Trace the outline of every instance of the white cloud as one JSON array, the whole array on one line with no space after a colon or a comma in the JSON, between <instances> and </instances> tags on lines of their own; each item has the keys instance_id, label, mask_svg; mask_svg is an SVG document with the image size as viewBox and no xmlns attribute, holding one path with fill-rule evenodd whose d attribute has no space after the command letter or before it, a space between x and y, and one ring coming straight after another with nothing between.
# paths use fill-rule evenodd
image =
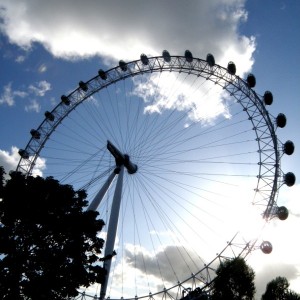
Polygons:
<instances>
[{"instance_id":1,"label":"white cloud","mask_svg":"<svg viewBox=\"0 0 300 300\"><path fill-rule=\"evenodd\" d=\"M11 84L9 84L4 87L3 95L2 93L0 100L0 104L4 104L4 103L8 105L9 106L15 105L14 104L14 100L11 89Z\"/></svg>"},{"instance_id":2,"label":"white cloud","mask_svg":"<svg viewBox=\"0 0 300 300\"><path fill-rule=\"evenodd\" d=\"M209 51L215 55L217 63L226 63L230 60L236 60L239 74L248 71L253 63L252 54L255 49L255 40L251 37L241 36L238 32L239 23L247 21L247 13L244 9L245 0L229 0L193 1L185 2L177 0L158 1L160 0L148 1L131 0L125 1L112 1L108 0L79 2L63 1L41 1L37 0L27 1L10 1L0 0L2 7L1 15L4 20L0 26L3 32L7 34L11 42L15 43L24 48L29 48L33 42L40 42L53 54L58 57L71 58L99 55L108 59L137 59L142 52L153 55L158 55L165 49L169 50L171 54L181 55L188 48L197 56L204 57Z\"/></svg>"},{"instance_id":3,"label":"white cloud","mask_svg":"<svg viewBox=\"0 0 300 300\"><path fill-rule=\"evenodd\" d=\"M44 81L37 82L35 85L30 85L28 88L28 90L36 96L41 97L43 97L47 91L51 90L51 84L48 82L44 80Z\"/></svg>"},{"instance_id":4,"label":"white cloud","mask_svg":"<svg viewBox=\"0 0 300 300\"><path fill-rule=\"evenodd\" d=\"M176 282L176 278L174 278L174 272L180 279L185 278L192 273L196 273L198 271L198 266L194 265L191 265L190 261L197 261L198 257L196 256L194 252L188 250L182 246L172 246L170 245L159 251L154 255L146 252L145 249L139 249L134 251L133 246L131 247L127 246L126 253L126 262L130 267L135 267L142 272L147 271L147 274L156 277L159 281L160 275L160 271L158 267L158 260L161 269L164 270L164 279L169 282L172 283ZM170 267L170 262L177 262L173 264L173 271ZM147 270L145 270L145 265L147 266Z\"/></svg>"},{"instance_id":5,"label":"white cloud","mask_svg":"<svg viewBox=\"0 0 300 300\"><path fill-rule=\"evenodd\" d=\"M134 277L137 280L136 285L138 295L145 295L149 293L149 291L154 292L157 290L162 290L166 287L171 287L176 282L175 271L179 277L180 276L184 275L186 279L186 274L191 275L191 270L185 265L183 257L186 259L191 259L185 249L181 247L169 246L154 254L141 247L127 244L124 254L125 258L117 263L114 272L113 280L111 283L112 286L109 292L113 295L117 295L128 297L132 296L130 290L132 286ZM174 270L170 267L168 260L175 261L174 265ZM124 286L121 295L119 287ZM165 273L162 281L161 272ZM126 273L124 274L124 269L126 269Z\"/></svg>"},{"instance_id":6,"label":"white cloud","mask_svg":"<svg viewBox=\"0 0 300 300\"><path fill-rule=\"evenodd\" d=\"M15 96L22 97L22 98L26 96L26 94L20 91L13 91L12 88L12 84L11 82L9 83L3 87L3 91L1 96L0 94L0 105L3 104L5 104L9 106L13 106L15 103Z\"/></svg>"},{"instance_id":7,"label":"white cloud","mask_svg":"<svg viewBox=\"0 0 300 300\"><path fill-rule=\"evenodd\" d=\"M20 159L20 156L18 152L19 150L16 146L12 146L10 151L0 150L0 166L4 167L6 173L9 174L10 171L12 171L16 170L18 164ZM34 176L42 176L44 172L42 172L46 167L46 160L42 158L39 157L36 161L35 166L32 172L33 177Z\"/></svg>"},{"instance_id":8,"label":"white cloud","mask_svg":"<svg viewBox=\"0 0 300 300\"><path fill-rule=\"evenodd\" d=\"M229 118L230 114L223 99L224 99L224 91L220 90L212 82L207 82L199 88L195 83L195 78L191 78L191 80L186 80L186 74L176 74L168 72L151 75L151 79L146 82L142 81L135 77L133 80L135 87L133 94L134 94L142 98L147 104L145 109L145 113L161 113L165 110L173 109L175 108L180 111L188 111L188 118L187 122L196 122L200 120L203 124L212 123L218 116L223 115L227 118Z\"/></svg>"},{"instance_id":9,"label":"white cloud","mask_svg":"<svg viewBox=\"0 0 300 300\"><path fill-rule=\"evenodd\" d=\"M46 64L41 64L38 69L39 74L40 73L43 73L47 71L47 67Z\"/></svg>"},{"instance_id":10,"label":"white cloud","mask_svg":"<svg viewBox=\"0 0 300 300\"><path fill-rule=\"evenodd\" d=\"M28 94L28 92L26 91L19 91L17 90L12 93L16 96L17 96L21 98L25 98Z\"/></svg>"},{"instance_id":11,"label":"white cloud","mask_svg":"<svg viewBox=\"0 0 300 300\"><path fill-rule=\"evenodd\" d=\"M34 100L30 100L30 103L26 105L25 106L25 111L28 112L34 112L39 113L41 109L41 105L36 101L38 100L32 99Z\"/></svg>"},{"instance_id":12,"label":"white cloud","mask_svg":"<svg viewBox=\"0 0 300 300\"><path fill-rule=\"evenodd\" d=\"M3 7L1 14L4 21L0 24L0 28L9 37L10 41L24 48L30 48L33 42L39 42L50 52L55 56L67 59L81 58L98 55L108 64L120 59L129 60L138 58L141 53L149 55L160 55L165 48L173 55L182 55L186 49L190 49L195 57L205 58L207 53L213 53L217 63L226 66L229 61L235 61L237 68L237 73L241 76L250 70L254 62L252 56L255 49L255 38L241 35L238 31L240 23L247 21L247 13L244 8L245 0L231 0L191 1L187 4L179 0L149 1L130 0L126 1L114 1L104 0L100 2L95 1L77 2L70 5L70 1L40 1L36 0L11 2L0 0ZM207 91L202 90L190 100L186 97L188 93L182 89L180 94L174 95L174 102L169 104L181 110L188 110L190 119L211 122L219 115L230 116L220 96L212 95L204 110L199 100L200 96ZM43 96L45 92L52 87L42 86L31 86L30 90L38 96ZM158 98L157 102L148 107L148 112L160 112L168 107L162 106ZM42 65L38 71L42 72L46 71L46 66ZM161 90L161 100L165 96Z\"/></svg>"},{"instance_id":13,"label":"white cloud","mask_svg":"<svg viewBox=\"0 0 300 300\"><path fill-rule=\"evenodd\" d=\"M32 171L32 176L41 176L42 178L43 174L43 170L46 169L46 159L39 157L38 157L35 163L35 165Z\"/></svg>"},{"instance_id":14,"label":"white cloud","mask_svg":"<svg viewBox=\"0 0 300 300\"><path fill-rule=\"evenodd\" d=\"M48 68L47 68L46 64L41 64L38 69L38 72L41 73L45 73L46 72Z\"/></svg>"},{"instance_id":15,"label":"white cloud","mask_svg":"<svg viewBox=\"0 0 300 300\"><path fill-rule=\"evenodd\" d=\"M12 147L10 152L3 150L0 149L0 165L4 167L6 173L8 174L10 171L15 170L19 161L20 157L18 153L18 150L20 150L16 147L14 146Z\"/></svg>"},{"instance_id":16,"label":"white cloud","mask_svg":"<svg viewBox=\"0 0 300 300\"><path fill-rule=\"evenodd\" d=\"M48 82L44 80L45 81L40 81L34 84L29 85L26 89L20 90L13 90L12 87L12 83L9 83L3 87L3 91L1 95L0 96L0 105L5 104L9 106L11 106L15 105L17 96L19 98L26 99L27 96L42 97L50 90L51 90L51 84ZM28 112L34 111L35 112L40 112L41 106L37 101L36 99L31 99L30 98L29 103L25 103L25 111Z\"/></svg>"},{"instance_id":17,"label":"white cloud","mask_svg":"<svg viewBox=\"0 0 300 300\"><path fill-rule=\"evenodd\" d=\"M21 63L25 61L25 56L23 55L19 55L15 60L16 62Z\"/></svg>"}]
</instances>

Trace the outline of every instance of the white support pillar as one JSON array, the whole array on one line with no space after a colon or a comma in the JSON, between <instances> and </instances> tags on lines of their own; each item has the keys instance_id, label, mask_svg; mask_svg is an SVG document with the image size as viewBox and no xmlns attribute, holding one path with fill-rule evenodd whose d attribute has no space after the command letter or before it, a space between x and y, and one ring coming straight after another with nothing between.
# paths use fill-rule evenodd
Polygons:
<instances>
[{"instance_id":1,"label":"white support pillar","mask_svg":"<svg viewBox=\"0 0 300 300\"><path fill-rule=\"evenodd\" d=\"M110 218L108 227L107 238L106 242L105 247L104 257L108 257L113 254L116 236L119 214L121 199L123 182L124 166L123 164L120 168L120 172L118 176L112 205ZM102 300L105 298L111 265L111 258L104 260L104 267L107 272L104 283L101 285L100 298Z\"/></svg>"},{"instance_id":2,"label":"white support pillar","mask_svg":"<svg viewBox=\"0 0 300 300\"><path fill-rule=\"evenodd\" d=\"M88 210L97 210L97 209L101 202L103 198L111 184L115 176L117 175L115 171L113 171L108 178L93 200L90 204L88 208Z\"/></svg>"}]
</instances>

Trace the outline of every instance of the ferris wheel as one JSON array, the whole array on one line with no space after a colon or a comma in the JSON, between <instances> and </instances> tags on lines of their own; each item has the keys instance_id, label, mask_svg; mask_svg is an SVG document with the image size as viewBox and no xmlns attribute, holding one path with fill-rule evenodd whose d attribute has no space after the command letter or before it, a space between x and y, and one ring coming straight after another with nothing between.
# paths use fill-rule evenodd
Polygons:
<instances>
[{"instance_id":1,"label":"ferris wheel","mask_svg":"<svg viewBox=\"0 0 300 300\"><path fill-rule=\"evenodd\" d=\"M288 217L288 209L278 205L278 192L282 185L292 186L295 182L295 175L291 172L283 172L280 164L281 156L294 154L294 145L292 141L281 142L277 137L277 130L286 126L286 116L281 113L274 117L266 109L273 101L272 93L268 90L261 96L254 89L256 82L254 75L249 74L245 80L236 75L236 65L231 61L226 68L216 64L212 54L208 54L205 60L193 57L192 53L186 49L184 56L172 56L165 50L161 56L151 57L142 54L139 60L128 62L120 61L117 66L107 71L100 69L95 77L87 81L80 81L78 87L67 95L63 95L59 104L51 111L46 111L44 121L35 129L31 129L31 138L25 149L18 151L21 157L17 170L31 175L42 162L46 164L42 176L52 176L64 184L72 184L75 190L86 189L90 205L88 209L98 210L106 225L102 233L106 243L103 257L99 261L107 270L106 280L100 287L94 286L80 292L78 299L135 299L140 298L155 299L172 298L179 299L192 292L204 295L208 293L218 265L222 260L239 256L245 257L252 251L259 248L265 253L272 252L272 244L263 237L263 227L273 218L284 220Z\"/></svg>"}]
</instances>

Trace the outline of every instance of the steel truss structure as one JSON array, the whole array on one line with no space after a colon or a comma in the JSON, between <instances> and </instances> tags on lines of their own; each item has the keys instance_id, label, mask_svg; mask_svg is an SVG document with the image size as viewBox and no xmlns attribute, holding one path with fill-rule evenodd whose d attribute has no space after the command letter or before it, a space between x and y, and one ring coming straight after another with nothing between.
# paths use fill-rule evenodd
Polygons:
<instances>
[{"instance_id":1,"label":"steel truss structure","mask_svg":"<svg viewBox=\"0 0 300 300\"><path fill-rule=\"evenodd\" d=\"M185 56L163 56L151 57L141 56L141 59L125 63L121 61L119 65L107 71L99 70L98 75L85 82L80 82L78 88L66 96L62 96L62 101L50 112L46 112L44 120L36 130L32 132L32 136L25 149L20 151L21 157L17 170L27 174L31 174L39 157L41 152L50 136L66 117L81 103L103 89L119 81L143 74L159 72L176 72L201 77L219 86L229 94L236 102L240 104L255 132L259 159L259 173L257 177L256 196L253 204L262 206L263 217L268 221L276 216L278 211L277 200L278 189L286 182L285 175L281 169L280 162L282 155L286 153L285 145L278 140L276 133L278 125L278 118L273 117L268 111L263 96L258 95L251 87L248 82L222 66L210 63L206 60L195 58L189 59ZM178 283L172 287L157 293L141 297L129 298L133 300L137 298L150 300L178 299L182 298L192 290L200 288L202 293L209 292L215 273L216 263L232 257L240 256L245 257L253 250L258 248L255 240L236 244L236 235L228 244L210 263L206 265L197 273L193 274L184 281ZM98 299L97 297L82 293L75 299Z\"/></svg>"}]
</instances>

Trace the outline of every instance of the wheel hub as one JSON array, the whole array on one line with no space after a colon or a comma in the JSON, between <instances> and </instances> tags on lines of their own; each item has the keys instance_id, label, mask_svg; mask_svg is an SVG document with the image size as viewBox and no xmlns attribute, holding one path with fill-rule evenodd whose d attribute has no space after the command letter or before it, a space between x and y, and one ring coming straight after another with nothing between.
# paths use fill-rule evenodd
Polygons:
<instances>
[{"instance_id":1,"label":"wheel hub","mask_svg":"<svg viewBox=\"0 0 300 300\"><path fill-rule=\"evenodd\" d=\"M138 168L138 167L136 164L132 163L128 154L125 154L121 153L108 139L107 144L107 148L114 157L115 159L117 168L123 165L127 170L129 174L133 174L137 172Z\"/></svg>"}]
</instances>

